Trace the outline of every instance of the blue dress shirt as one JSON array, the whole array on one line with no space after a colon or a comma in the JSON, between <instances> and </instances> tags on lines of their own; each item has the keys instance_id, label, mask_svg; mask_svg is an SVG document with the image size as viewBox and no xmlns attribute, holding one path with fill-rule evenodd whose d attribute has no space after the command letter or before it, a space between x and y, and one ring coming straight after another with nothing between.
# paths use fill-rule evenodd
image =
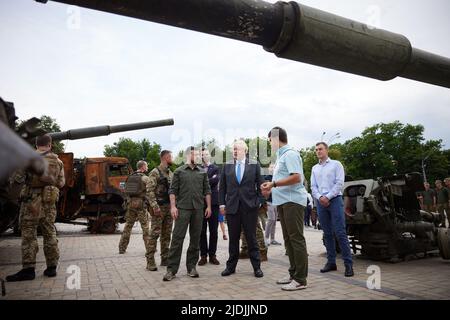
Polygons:
<instances>
[{"instance_id":1,"label":"blue dress shirt","mask_svg":"<svg viewBox=\"0 0 450 320\"><path fill-rule=\"evenodd\" d=\"M328 158L326 161L320 162L312 168L311 180L311 184L312 194L315 199L320 199L321 196L324 196L330 200L340 195L341 197L345 179L345 173L342 164L338 161Z\"/></svg>"}]
</instances>

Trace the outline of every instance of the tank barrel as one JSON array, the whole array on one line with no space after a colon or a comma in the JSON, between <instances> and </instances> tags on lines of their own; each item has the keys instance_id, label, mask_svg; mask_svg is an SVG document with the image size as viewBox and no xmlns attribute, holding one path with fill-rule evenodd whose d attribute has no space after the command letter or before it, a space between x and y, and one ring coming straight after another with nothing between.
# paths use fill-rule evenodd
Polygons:
<instances>
[{"instance_id":1,"label":"tank barrel","mask_svg":"<svg viewBox=\"0 0 450 320\"><path fill-rule=\"evenodd\" d=\"M82 139L101 136L106 136L115 133L137 130L159 127L165 126L169 126L174 124L174 119L164 119L166 120L151 121L147 122L135 123L120 125L110 126L108 125L76 129L60 132L48 133L54 141L67 140L73 140Z\"/></svg>"},{"instance_id":2,"label":"tank barrel","mask_svg":"<svg viewBox=\"0 0 450 320\"><path fill-rule=\"evenodd\" d=\"M279 57L380 80L391 80L397 77L402 77L439 86L450 88L450 59L420 50L412 47L410 41L404 36L387 31L370 27L365 24L348 19L297 3L280 1L274 4L259 0L118 0L114 1L102 0L53 0L58 2L112 13L197 31L261 45L267 51L272 52ZM48 0L35 0L44 3Z\"/></svg>"}]
</instances>

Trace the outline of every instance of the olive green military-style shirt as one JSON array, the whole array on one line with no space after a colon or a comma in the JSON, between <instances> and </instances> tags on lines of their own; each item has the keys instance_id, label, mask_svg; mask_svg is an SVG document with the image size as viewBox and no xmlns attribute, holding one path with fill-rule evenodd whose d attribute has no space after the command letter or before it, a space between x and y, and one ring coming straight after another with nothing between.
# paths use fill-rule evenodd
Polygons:
<instances>
[{"instance_id":1,"label":"olive green military-style shirt","mask_svg":"<svg viewBox=\"0 0 450 320\"><path fill-rule=\"evenodd\" d=\"M449 200L449 191L446 187L440 189L436 189L437 197L437 204L448 204Z\"/></svg>"},{"instance_id":2,"label":"olive green military-style shirt","mask_svg":"<svg viewBox=\"0 0 450 320\"><path fill-rule=\"evenodd\" d=\"M204 199L207 194L211 194L211 191L208 178L206 171L197 165L192 168L186 164L175 170L170 188L169 193L175 195L176 199L176 205L178 209L204 209Z\"/></svg>"},{"instance_id":3,"label":"olive green military-style shirt","mask_svg":"<svg viewBox=\"0 0 450 320\"><path fill-rule=\"evenodd\" d=\"M427 190L429 191L425 190L420 193L423 199L423 204L426 205L434 205L434 199L436 196L436 192L432 189Z\"/></svg>"}]
</instances>

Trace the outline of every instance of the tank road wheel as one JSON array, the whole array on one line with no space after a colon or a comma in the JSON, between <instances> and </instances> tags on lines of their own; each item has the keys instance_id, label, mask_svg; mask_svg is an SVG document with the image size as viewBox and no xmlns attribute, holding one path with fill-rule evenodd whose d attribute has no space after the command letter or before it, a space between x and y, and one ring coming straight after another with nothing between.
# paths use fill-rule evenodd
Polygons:
<instances>
[{"instance_id":1,"label":"tank road wheel","mask_svg":"<svg viewBox=\"0 0 450 320\"><path fill-rule=\"evenodd\" d=\"M446 260L450 260L450 229L446 228L439 228L438 231L438 245L441 257Z\"/></svg>"},{"instance_id":2,"label":"tank road wheel","mask_svg":"<svg viewBox=\"0 0 450 320\"><path fill-rule=\"evenodd\" d=\"M107 216L105 217L101 217L98 222L99 224L99 232L105 234L112 234L116 231L118 226L115 218L113 217Z\"/></svg>"}]
</instances>

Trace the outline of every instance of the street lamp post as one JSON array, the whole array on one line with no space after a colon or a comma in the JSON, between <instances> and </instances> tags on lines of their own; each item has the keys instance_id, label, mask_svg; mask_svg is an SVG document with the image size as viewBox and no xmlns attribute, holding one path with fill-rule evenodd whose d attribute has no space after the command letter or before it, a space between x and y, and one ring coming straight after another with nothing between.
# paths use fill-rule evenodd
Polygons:
<instances>
[{"instance_id":1,"label":"street lamp post","mask_svg":"<svg viewBox=\"0 0 450 320\"><path fill-rule=\"evenodd\" d=\"M337 133L330 138L328 142L328 145L332 145L330 144L336 139L340 138L340 134L339 132Z\"/></svg>"},{"instance_id":2,"label":"street lamp post","mask_svg":"<svg viewBox=\"0 0 450 320\"><path fill-rule=\"evenodd\" d=\"M422 168L424 181L425 183L428 182L427 179L425 170L426 164L425 165L426 160L431 156L429 154L426 158L422 159Z\"/></svg>"}]
</instances>

